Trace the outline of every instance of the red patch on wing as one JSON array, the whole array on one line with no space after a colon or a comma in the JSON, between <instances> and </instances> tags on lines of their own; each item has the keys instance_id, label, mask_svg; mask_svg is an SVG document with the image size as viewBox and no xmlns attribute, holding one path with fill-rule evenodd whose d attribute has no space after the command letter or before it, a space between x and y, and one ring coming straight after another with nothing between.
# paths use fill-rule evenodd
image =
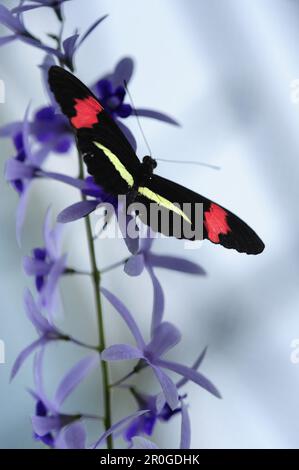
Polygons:
<instances>
[{"instance_id":1,"label":"red patch on wing","mask_svg":"<svg viewBox=\"0 0 299 470\"><path fill-rule=\"evenodd\" d=\"M104 109L97 100L91 96L88 97L83 99L75 99L75 103L76 103L74 107L76 111L76 116L72 117L71 120L72 125L76 128L90 128L99 121L97 115Z\"/></svg>"},{"instance_id":2,"label":"red patch on wing","mask_svg":"<svg viewBox=\"0 0 299 470\"><path fill-rule=\"evenodd\" d=\"M208 233L208 239L215 243L220 243L219 236L221 234L227 234L231 230L227 222L227 213L224 209L217 205L212 202L209 210L204 212L205 219L204 222L205 227Z\"/></svg>"}]
</instances>

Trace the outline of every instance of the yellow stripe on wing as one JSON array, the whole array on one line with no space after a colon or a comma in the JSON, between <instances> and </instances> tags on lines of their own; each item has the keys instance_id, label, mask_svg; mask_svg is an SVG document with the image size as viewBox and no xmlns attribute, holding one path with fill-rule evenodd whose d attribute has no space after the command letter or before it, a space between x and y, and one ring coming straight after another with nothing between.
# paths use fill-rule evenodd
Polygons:
<instances>
[{"instance_id":1,"label":"yellow stripe on wing","mask_svg":"<svg viewBox=\"0 0 299 470\"><path fill-rule=\"evenodd\" d=\"M189 223L192 224L191 220L188 217L180 208L170 201L162 196L159 195L148 188L146 187L139 187L137 192L154 202L161 206L179 215L185 220Z\"/></svg>"},{"instance_id":2,"label":"yellow stripe on wing","mask_svg":"<svg viewBox=\"0 0 299 470\"><path fill-rule=\"evenodd\" d=\"M100 143L93 141L94 145L98 148L103 151L103 152L107 157L113 165L120 175L127 183L129 187L133 187L134 183L134 180L132 176L127 170L123 164L116 155L112 152L106 147Z\"/></svg>"}]
</instances>

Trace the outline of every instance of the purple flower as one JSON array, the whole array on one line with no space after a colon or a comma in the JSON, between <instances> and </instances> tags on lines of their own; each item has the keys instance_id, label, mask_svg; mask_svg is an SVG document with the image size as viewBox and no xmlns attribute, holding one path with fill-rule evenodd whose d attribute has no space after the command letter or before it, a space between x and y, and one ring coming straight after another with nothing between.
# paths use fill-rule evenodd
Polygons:
<instances>
[{"instance_id":1,"label":"purple flower","mask_svg":"<svg viewBox=\"0 0 299 470\"><path fill-rule=\"evenodd\" d=\"M191 436L190 421L186 405L184 403L181 399L181 413L182 417L181 424L181 430L180 449L189 449L190 447ZM158 449L157 445L151 441L143 437L139 436L134 436L132 439L133 444L132 449Z\"/></svg>"},{"instance_id":2,"label":"purple flower","mask_svg":"<svg viewBox=\"0 0 299 470\"><path fill-rule=\"evenodd\" d=\"M124 118L128 117L132 112L132 108L130 104L125 104L124 100L126 93L125 87L120 85L114 88L111 82L106 79L102 79L97 82L96 87L97 95L106 110L113 116Z\"/></svg>"},{"instance_id":3,"label":"purple flower","mask_svg":"<svg viewBox=\"0 0 299 470\"><path fill-rule=\"evenodd\" d=\"M25 113L23 124L15 123L6 127L6 129L2 129L2 136L12 136L15 147L17 152L15 156L7 161L5 167L5 178L19 194L20 198L16 218L16 233L19 244L21 239L21 231L25 218L27 204L31 182L35 179L39 177L51 178L65 183L71 185L80 189L85 187L85 182L78 179L52 172L47 172L41 169L41 166L48 154L50 146L44 144L39 151L33 152L30 142L30 125L28 119L29 109L28 107Z\"/></svg>"},{"instance_id":4,"label":"purple flower","mask_svg":"<svg viewBox=\"0 0 299 470\"><path fill-rule=\"evenodd\" d=\"M24 120L23 128L21 133L19 132L14 135L13 140L17 152L16 156L7 161L5 167L5 177L6 181L10 182L12 186L18 193L20 197L16 218L16 229L17 239L20 245L21 233L21 229L24 222L28 197L28 193L31 181L37 176L37 172L39 168L35 159L32 154L28 150L28 132L27 119L28 109L27 111ZM40 161L44 158L41 156Z\"/></svg>"},{"instance_id":5,"label":"purple flower","mask_svg":"<svg viewBox=\"0 0 299 470\"><path fill-rule=\"evenodd\" d=\"M91 33L108 15L105 15L98 19L80 36L77 32L71 36L63 40L62 45L60 44L61 38L52 34L52 37L57 43L57 47L55 48L44 44L30 33L25 27L23 22L22 15L24 12L44 6L53 7L59 19L62 20L61 11L61 5L62 1L56 1L58 2L48 1L46 5L45 2L38 2L44 5L20 5L11 11L0 4L0 22L14 33L11 35L0 38L0 46L8 43L14 40L18 39L32 46L40 49L54 56L62 63L72 70L74 69L74 54Z\"/></svg>"},{"instance_id":6,"label":"purple flower","mask_svg":"<svg viewBox=\"0 0 299 470\"><path fill-rule=\"evenodd\" d=\"M93 177L90 176L85 179L85 184L81 191L83 195L90 197L84 199L69 206L59 213L57 219L58 223L67 223L75 221L85 217L97 209L100 204L108 204L112 205L113 211L113 213L110 212L106 218L102 227L101 231L105 229L114 212L116 216L127 247L131 253L135 253L138 251L139 243L139 237L134 238L129 236L127 229L128 224L132 224L133 216L124 214L124 207L119 207L117 198L113 194L108 194L97 184L95 182Z\"/></svg>"},{"instance_id":7,"label":"purple flower","mask_svg":"<svg viewBox=\"0 0 299 470\"><path fill-rule=\"evenodd\" d=\"M109 195L98 185L94 181L93 177L90 176L85 179L84 184L82 188L82 194L91 198L75 203L68 207L58 214L57 221L60 223L68 223L82 218L88 215L96 209L98 205L105 202L110 202L115 208L117 205L117 198L111 195Z\"/></svg>"},{"instance_id":8,"label":"purple flower","mask_svg":"<svg viewBox=\"0 0 299 470\"><path fill-rule=\"evenodd\" d=\"M64 57L62 53L54 48L48 46L43 44L40 40L34 37L27 29L24 24L22 16L23 10L24 12L28 8L20 6L10 11L4 6L0 4L0 24L2 24L10 30L13 34L6 36L0 38L0 46L5 45L17 39L18 39L32 46L36 47L54 55L58 57L62 60Z\"/></svg>"},{"instance_id":9,"label":"purple flower","mask_svg":"<svg viewBox=\"0 0 299 470\"><path fill-rule=\"evenodd\" d=\"M30 4L28 5L24 5L22 1L21 1L19 6L14 8L12 11L14 13L19 13L32 10L43 7L48 7L53 8L53 9L57 16L60 21L62 21L62 12L61 10L62 4L71 0L29 0Z\"/></svg>"},{"instance_id":10,"label":"purple flower","mask_svg":"<svg viewBox=\"0 0 299 470\"><path fill-rule=\"evenodd\" d=\"M134 319L123 303L107 290L102 288L102 293L123 318L135 339L137 347L126 344L118 344L110 346L103 351L101 356L103 360L110 361L140 359L134 370L135 373L146 366L150 366L161 386L166 401L173 411L178 405L178 393L177 388L173 381L164 371L164 369L172 371L180 375L184 378L194 382L220 399L220 394L214 385L203 375L193 369L180 364L163 359L164 355L178 343L181 339L181 334L175 326L168 322L162 322L152 331L151 340L147 345Z\"/></svg>"},{"instance_id":11,"label":"purple flower","mask_svg":"<svg viewBox=\"0 0 299 470\"><path fill-rule=\"evenodd\" d=\"M134 387L130 387L130 390L136 401L138 405L139 409L148 409L149 412L134 419L125 430L124 436L127 441L131 441L134 436L138 435L145 434L149 436L152 435L155 426L158 420L165 422L169 421L173 415L181 412L181 407L177 407L173 411L166 402L164 404L161 410L157 410L157 396L143 393L137 391Z\"/></svg>"},{"instance_id":12,"label":"purple flower","mask_svg":"<svg viewBox=\"0 0 299 470\"><path fill-rule=\"evenodd\" d=\"M74 142L73 133L65 116L60 113L56 113L54 106L46 106L38 110L35 114L34 119L30 126L30 132L41 145L47 145L49 151L53 151L59 153L67 153Z\"/></svg>"},{"instance_id":13,"label":"purple flower","mask_svg":"<svg viewBox=\"0 0 299 470\"><path fill-rule=\"evenodd\" d=\"M147 412L149 410L140 410L120 420L111 426L107 431L103 433L97 441L90 446L87 446L86 439L87 437L85 428L81 422L76 421L62 429L55 440L55 447L61 449L95 449L101 446L109 435L116 433L120 429L129 422L139 416Z\"/></svg>"},{"instance_id":14,"label":"purple flower","mask_svg":"<svg viewBox=\"0 0 299 470\"><path fill-rule=\"evenodd\" d=\"M124 84L129 82L134 72L134 63L132 59L128 57L125 57L118 62L113 72L108 74L98 81L91 88L102 103L105 109L114 119L121 130L125 135L133 148L136 152L137 146L136 141L130 129L119 120L131 116L134 111L130 104L124 102L126 97L126 89ZM135 110L140 117L148 117L172 124L178 125L177 121L167 115L166 114L142 108L139 108Z\"/></svg>"},{"instance_id":15,"label":"purple flower","mask_svg":"<svg viewBox=\"0 0 299 470\"><path fill-rule=\"evenodd\" d=\"M35 163L41 163L48 155L51 151L58 153L63 154L68 152L74 142L73 132L67 120L63 114L57 112L54 106L50 105L41 108L36 112L32 121L27 124L29 137L33 137L36 144L39 144L39 153L37 153L38 159ZM14 140L22 131L22 121L18 121L4 126L0 129L0 137L10 137Z\"/></svg>"},{"instance_id":16,"label":"purple flower","mask_svg":"<svg viewBox=\"0 0 299 470\"><path fill-rule=\"evenodd\" d=\"M74 71L74 56L79 48L88 37L96 28L100 24L109 16L107 14L95 20L87 30L87 31L80 36L77 32L71 36L65 39L62 44L62 49L61 53L63 57L63 62L70 70Z\"/></svg>"},{"instance_id":17,"label":"purple flower","mask_svg":"<svg viewBox=\"0 0 299 470\"><path fill-rule=\"evenodd\" d=\"M121 118L126 118L132 115L133 109L131 105L124 102L126 97L126 92L125 83L129 83L134 71L134 63L132 59L128 57L125 57L118 62L113 72L101 79L93 86L93 90L100 100L107 112L109 112L114 119ZM143 108L137 108L136 111L139 117L148 117L162 121L174 125L178 125L177 121L163 113Z\"/></svg>"},{"instance_id":18,"label":"purple flower","mask_svg":"<svg viewBox=\"0 0 299 470\"><path fill-rule=\"evenodd\" d=\"M134 436L142 434L151 435L157 422L158 421L167 422L176 414L182 412L182 407L180 406L173 410L169 406L165 401L163 394L153 395L142 393L131 386L120 385L121 388L129 388L129 389L136 401L140 409L149 409L149 412L135 419L126 429L124 435L126 440L131 441ZM205 348L193 364L192 369L197 370L201 364L206 354L207 348ZM183 378L176 383L177 390L183 386L188 382L188 378ZM187 396L185 395L179 397L180 402Z\"/></svg>"},{"instance_id":19,"label":"purple flower","mask_svg":"<svg viewBox=\"0 0 299 470\"><path fill-rule=\"evenodd\" d=\"M52 228L51 223L51 213L48 209L45 219L43 231L44 241L44 246L40 248L35 248L32 252L32 257L26 256L23 262L24 270L28 276L34 276L36 288L39 294L39 303L41 307L45 307L51 314L57 308L59 301L57 290L58 283L60 278L63 274L66 266L66 255L61 253L61 238L62 226L58 224Z\"/></svg>"},{"instance_id":20,"label":"purple flower","mask_svg":"<svg viewBox=\"0 0 299 470\"><path fill-rule=\"evenodd\" d=\"M24 296L25 311L28 319L38 332L39 338L33 342L23 350L20 353L14 363L11 374L11 379L13 379L28 356L37 349L51 342L60 340L71 341L78 343L77 341L62 332L53 324L48 321L41 313L36 304L30 291L26 289Z\"/></svg>"},{"instance_id":21,"label":"purple flower","mask_svg":"<svg viewBox=\"0 0 299 470\"><path fill-rule=\"evenodd\" d=\"M67 398L79 385L87 376L91 372L99 365L100 355L95 353L82 359L69 370L65 375L58 386L53 400L48 399L44 389L43 378L43 360L44 350L41 350L35 357L34 369L35 389L31 394L36 401L35 414L31 419L36 440L37 439L54 448L55 446L56 437L64 427L84 417L89 418L98 419L99 417L91 415L86 415L81 413L71 414L67 414L62 411L62 406Z\"/></svg>"},{"instance_id":22,"label":"purple flower","mask_svg":"<svg viewBox=\"0 0 299 470\"><path fill-rule=\"evenodd\" d=\"M19 14L9 10L4 6L0 4L0 24L2 24L12 32L13 34L9 36L1 37L0 40L0 46L8 43L14 40L18 37L33 38L33 36L28 32L23 23L22 18Z\"/></svg>"},{"instance_id":23,"label":"purple flower","mask_svg":"<svg viewBox=\"0 0 299 470\"><path fill-rule=\"evenodd\" d=\"M125 262L124 269L127 274L131 276L139 276L145 268L150 275L153 286L154 298L152 317L152 331L158 326L162 319L164 308L164 293L159 281L154 271L154 268L163 268L174 271L196 275L206 275L205 271L197 264L188 260L179 257L166 255L160 255L152 253L152 246L154 239L154 235L149 228L147 231L147 237L141 239L140 247L137 254L134 254Z\"/></svg>"}]
</instances>

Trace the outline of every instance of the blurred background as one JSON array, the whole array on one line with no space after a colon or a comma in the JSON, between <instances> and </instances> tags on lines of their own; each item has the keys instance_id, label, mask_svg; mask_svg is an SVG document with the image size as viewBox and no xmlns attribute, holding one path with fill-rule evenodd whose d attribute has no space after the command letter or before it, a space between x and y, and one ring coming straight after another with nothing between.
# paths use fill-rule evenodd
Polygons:
<instances>
[{"instance_id":1,"label":"blurred background","mask_svg":"<svg viewBox=\"0 0 299 470\"><path fill-rule=\"evenodd\" d=\"M292 339L299 338L298 178L299 174L299 106L291 97L291 82L299 77L299 3L295 0L227 0L220 2L216 0L143 0L75 0L65 4L66 36L77 27L83 32L96 17L109 12L109 17L89 38L76 55L77 75L89 85L113 68L119 59L129 55L136 61L135 72L130 87L136 106L162 110L175 117L183 126L178 128L147 119L141 121L155 157L204 161L222 167L219 171L196 166L159 163L158 172L215 200L239 215L256 230L266 244L265 252L259 256L246 256L205 242L198 250L186 250L178 240L158 240L154 251L186 257L200 264L209 274L204 278L156 270L166 295L165 319L176 324L184 335L182 341L168 356L190 366L202 348L209 345L207 355L201 369L221 391L224 399L218 400L194 384L186 385L192 425L192 448L298 448L299 430L299 365L290 361ZM15 239L15 213L18 197L1 177L0 233L0 337L6 344L6 363L0 365L0 448L37 448L41 445L32 439L30 417L33 413L33 401L26 389L32 385L32 368L29 359L13 383L9 383L10 369L19 351L37 336L25 316L22 299L24 287L32 285L22 270L22 257L34 247L42 245L42 221L46 208L51 204L54 218L59 211L77 200L77 192L56 182L34 182L20 250ZM1 79L6 83L6 102L1 105L1 125L22 118L30 99L33 109L47 103L38 68L44 54L24 44L13 43L0 49ZM61 289L65 312L60 326L88 342L96 342L96 323L92 291L87 278L74 276L63 280ZM144 333L148 336L152 299L152 287L146 272L138 278L129 278L120 268L103 276L102 284L120 297L132 311ZM45 381L50 395L64 372L86 352L69 345L50 345L47 352ZM100 382L96 373L87 379L66 403L66 410L83 410L100 413ZM70 265L88 269L88 258L82 220L65 227L65 247ZM41 9L26 13L25 19L29 29L41 38L58 27L52 11ZM114 309L105 302L104 307L108 342L133 342ZM97 243L98 264L105 267L127 255L123 241L104 240ZM174 417L172 425L158 424L153 440L161 447L179 447L180 417ZM134 410L135 404L126 391L118 391L114 397L113 416L115 420ZM75 175L77 170L75 156L51 156L47 168ZM138 154L141 158L147 152L134 118L130 117L126 122L138 139ZM144 390L158 391L157 385L149 371L135 381ZM10 140L1 140L1 176L6 159L15 154ZM130 370L130 363L113 365L113 379L117 378ZM99 427L92 426L91 435L99 435ZM3 1L9 8L15 2Z\"/></svg>"}]
</instances>

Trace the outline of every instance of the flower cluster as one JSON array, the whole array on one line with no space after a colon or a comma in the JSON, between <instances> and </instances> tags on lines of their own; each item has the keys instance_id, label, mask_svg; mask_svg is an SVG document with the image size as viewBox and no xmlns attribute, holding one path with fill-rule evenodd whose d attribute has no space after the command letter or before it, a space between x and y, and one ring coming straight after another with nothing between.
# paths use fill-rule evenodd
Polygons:
<instances>
[{"instance_id":1,"label":"flower cluster","mask_svg":"<svg viewBox=\"0 0 299 470\"><path fill-rule=\"evenodd\" d=\"M181 415L181 448L189 448L191 435L185 386L191 381L215 397L220 398L220 393L210 380L198 370L206 353L206 347L200 354L191 367L167 359L167 353L181 341L181 334L175 325L164 320L165 294L157 274L160 268L195 276L205 276L205 272L197 263L175 256L159 255L154 252L151 234L137 242L127 241L129 251L127 258L101 271L98 267L94 246L97 241L92 235L90 214L102 202L109 202L116 208L118 203L115 197L109 195L89 176L85 176L79 156L79 177L75 177L46 170L44 164L54 154L67 158L75 142L68 122L60 112L47 85L47 73L50 66L57 63L74 71L76 52L95 29L106 19L107 15L102 15L81 35L77 30L71 37L64 37L65 16L63 9L71 0L22 0L18 6L12 10L0 5L0 22L10 31L9 35L0 38L0 46L19 40L38 49L45 55L40 66L47 95L47 103L32 113L28 107L22 120L8 124L0 129L0 135L11 139L15 149L14 154L5 164L5 178L19 196L16 220L18 241L21 245L21 230L26 217L29 193L33 182L48 179L72 186L78 190L78 200L58 214L56 224L51 223L53 208L47 211L43 227L43 242L24 258L23 265L26 274L34 279L35 295L27 288L24 297L25 313L38 334L37 338L18 355L10 376L14 378L29 356L34 353L34 389L29 391L35 403L32 424L35 438L51 448L75 449L98 448L105 444L112 449L114 436L121 436L130 448L158 448L150 439L158 422L165 424L175 415ZM56 313L62 308L59 294L60 282L64 276L84 273L90 277L94 290L99 326L99 340L97 345L87 344L64 331L58 326ZM136 140L124 121L135 113L140 117L152 118L169 124L178 125L174 119L161 112L142 108L134 110L131 104L127 102L127 86L133 74L134 66L133 60L127 57L120 60L111 73L104 75L91 86L105 108L126 135L135 150ZM146 272L151 281L153 292L150 339L146 341L135 320L134 316L116 296L101 285L101 280L107 270L122 266L124 276L136 277ZM89 352L67 372L59 384L53 398L49 398L44 386L44 355L52 342L62 342L74 345ZM83 411L71 413L63 411L65 401L87 376L96 369L101 371L105 400L99 415L91 415ZM91 263L90 273L67 265L67 255L62 248L63 224L84 218ZM102 316L101 297L105 298L121 317L133 338L133 344L113 344L106 346ZM39 8L46 8L54 13L60 25L60 34L47 34L53 44L45 44L30 32L24 22L24 16ZM136 402L136 411L112 423L111 389L118 393L129 392ZM155 377L161 392L151 395L129 381L143 370L147 370ZM130 373L113 383L109 383L109 369L115 361L135 361ZM86 420L97 420L105 429L95 442L90 442L85 426ZM172 375L180 377L176 382Z\"/></svg>"}]
</instances>

